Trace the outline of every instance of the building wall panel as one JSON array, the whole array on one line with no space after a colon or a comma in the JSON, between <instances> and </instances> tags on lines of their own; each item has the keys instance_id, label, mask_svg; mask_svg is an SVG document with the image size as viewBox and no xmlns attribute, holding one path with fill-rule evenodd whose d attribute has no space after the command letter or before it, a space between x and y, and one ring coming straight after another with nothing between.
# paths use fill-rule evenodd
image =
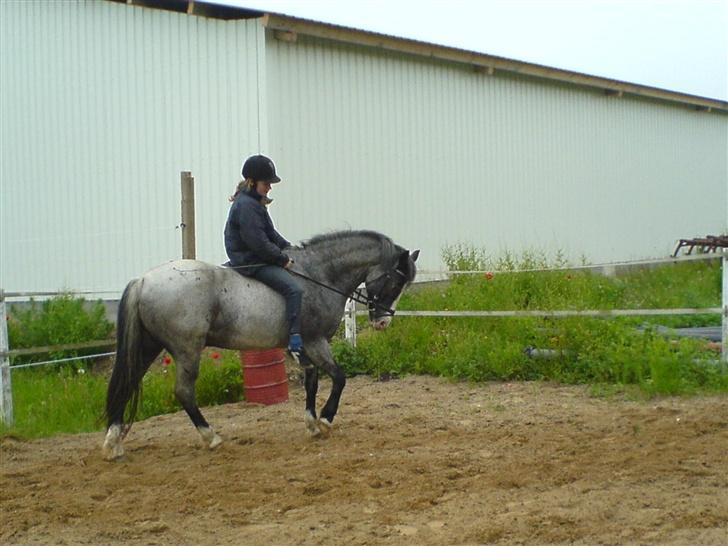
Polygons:
<instances>
[{"instance_id":1,"label":"building wall panel","mask_svg":"<svg viewBox=\"0 0 728 546\"><path fill-rule=\"evenodd\" d=\"M274 210L282 231L300 239L318 232L349 227L378 229L409 246L424 248L423 264L439 268L442 247L461 241L496 253L527 249L564 250L574 261L583 256L596 261L666 256L677 238L724 232L728 227L727 187L728 117L642 99L611 97L565 84L539 82L500 74L488 75L457 65L300 37L294 44L268 37L270 140L286 182L275 189L281 198Z\"/></svg>"},{"instance_id":2,"label":"building wall panel","mask_svg":"<svg viewBox=\"0 0 728 546\"><path fill-rule=\"evenodd\" d=\"M406 246L423 249L422 266L439 269L442 247L462 241L494 253L529 249L564 250L574 261L583 255L594 262L666 255L677 238L728 231L728 116L643 99L610 97L571 85L476 71L459 64L298 36L296 43L277 41L259 19L226 21L109 2L46 1L0 2L0 150L0 287L9 290L121 290L128 279L181 254L179 223L179 172L190 169L197 180L197 256L214 264L225 260L221 231L243 158L258 151L273 156L284 182L274 187L271 212L281 233L294 242L334 229L365 228L380 230Z\"/></svg>"},{"instance_id":3,"label":"building wall panel","mask_svg":"<svg viewBox=\"0 0 728 546\"><path fill-rule=\"evenodd\" d=\"M216 262L224 259L222 227L244 154L264 148L259 123L259 66L263 61L264 34L259 20L224 21L108 2L35 2L0 2L0 49L2 85L1 246L0 286L8 290L119 290L133 277L158 264L181 256L180 213L180 171L191 170L196 179L198 257Z\"/></svg>"}]
</instances>

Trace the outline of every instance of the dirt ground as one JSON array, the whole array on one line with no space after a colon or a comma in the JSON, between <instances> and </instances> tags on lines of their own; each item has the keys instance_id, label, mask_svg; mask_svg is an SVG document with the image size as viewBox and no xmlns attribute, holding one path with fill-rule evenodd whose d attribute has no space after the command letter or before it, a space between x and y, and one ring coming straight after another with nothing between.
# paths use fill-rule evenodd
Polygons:
<instances>
[{"instance_id":1,"label":"dirt ground","mask_svg":"<svg viewBox=\"0 0 728 546\"><path fill-rule=\"evenodd\" d=\"M126 441L127 459L112 464L100 458L101 434L72 435L28 442L5 438L0 447L0 540L1 544L264 545L293 544L601 544L728 545L728 396L640 402L590 397L585 388L532 383L466 384L422 376L381 382L359 376L348 383L332 436L324 440L310 439L303 424L303 389L291 386L289 403L266 407L240 403L206 409L205 414L226 442L214 453L201 446L196 432L183 413L153 418L135 425Z\"/></svg>"}]
</instances>

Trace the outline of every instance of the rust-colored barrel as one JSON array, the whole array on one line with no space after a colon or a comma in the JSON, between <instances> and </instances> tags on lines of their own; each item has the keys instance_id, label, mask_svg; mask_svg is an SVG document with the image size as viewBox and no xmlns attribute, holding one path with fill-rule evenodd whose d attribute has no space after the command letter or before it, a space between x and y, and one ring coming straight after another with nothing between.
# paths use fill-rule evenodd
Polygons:
<instances>
[{"instance_id":1,"label":"rust-colored barrel","mask_svg":"<svg viewBox=\"0 0 728 546\"><path fill-rule=\"evenodd\" d=\"M271 349L267 350L241 351L241 360L243 368L243 378L244 394L246 401L268 405L284 402L288 400L288 391L287 376L285 366L285 354L283 349Z\"/></svg>"}]
</instances>

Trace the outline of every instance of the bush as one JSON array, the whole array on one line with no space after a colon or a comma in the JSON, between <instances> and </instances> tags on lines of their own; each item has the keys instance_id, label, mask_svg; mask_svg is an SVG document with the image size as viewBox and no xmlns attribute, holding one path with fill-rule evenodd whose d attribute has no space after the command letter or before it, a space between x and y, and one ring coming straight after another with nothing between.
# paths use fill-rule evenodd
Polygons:
<instances>
[{"instance_id":1,"label":"bush","mask_svg":"<svg viewBox=\"0 0 728 546\"><path fill-rule=\"evenodd\" d=\"M69 294L63 294L40 303L31 300L30 308L24 309L14 306L8 318L8 335L11 349L18 349L78 343L108 339L114 325L105 318L105 308L101 300L92 303ZM80 356L97 353L99 348L91 348L61 351L53 351L47 354L39 354L14 357L13 363L23 363Z\"/></svg>"},{"instance_id":2,"label":"bush","mask_svg":"<svg viewBox=\"0 0 728 546\"><path fill-rule=\"evenodd\" d=\"M557 318L467 318L397 317L386 332L359 331L357 348L335 346L335 356L348 373L369 373L376 376L423 373L476 381L491 380L553 380L568 383L636 385L647 395L656 395L728 390L728 373L702 340L671 339L657 333L656 326L720 325L720 315L713 314L663 317L626 317L603 319L583 317ZM443 285L410 291L401 298L398 309L443 310L516 310L719 307L721 270L719 261L693 262L632 271L610 278L582 270L539 272L521 271L534 267L564 265L559 253L553 259L533 252L519 258L509 253L497 260L490 259L484 252L471 251L463 246L449 249L445 259L451 266L471 270L499 264L511 272L485 275L460 275ZM529 347L538 347L547 358L531 358L525 350Z\"/></svg>"}]
</instances>

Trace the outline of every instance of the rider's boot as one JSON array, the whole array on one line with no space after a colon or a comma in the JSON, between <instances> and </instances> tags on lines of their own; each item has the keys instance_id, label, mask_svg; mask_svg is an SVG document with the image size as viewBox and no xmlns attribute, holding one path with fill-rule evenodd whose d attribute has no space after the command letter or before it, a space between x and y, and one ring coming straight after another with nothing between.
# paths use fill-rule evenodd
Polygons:
<instances>
[{"instance_id":1,"label":"rider's boot","mask_svg":"<svg viewBox=\"0 0 728 546\"><path fill-rule=\"evenodd\" d=\"M288 350L291 355L297 363L301 364L301 356L303 352L303 342L302 338L300 334L290 334L289 341Z\"/></svg>"}]
</instances>

